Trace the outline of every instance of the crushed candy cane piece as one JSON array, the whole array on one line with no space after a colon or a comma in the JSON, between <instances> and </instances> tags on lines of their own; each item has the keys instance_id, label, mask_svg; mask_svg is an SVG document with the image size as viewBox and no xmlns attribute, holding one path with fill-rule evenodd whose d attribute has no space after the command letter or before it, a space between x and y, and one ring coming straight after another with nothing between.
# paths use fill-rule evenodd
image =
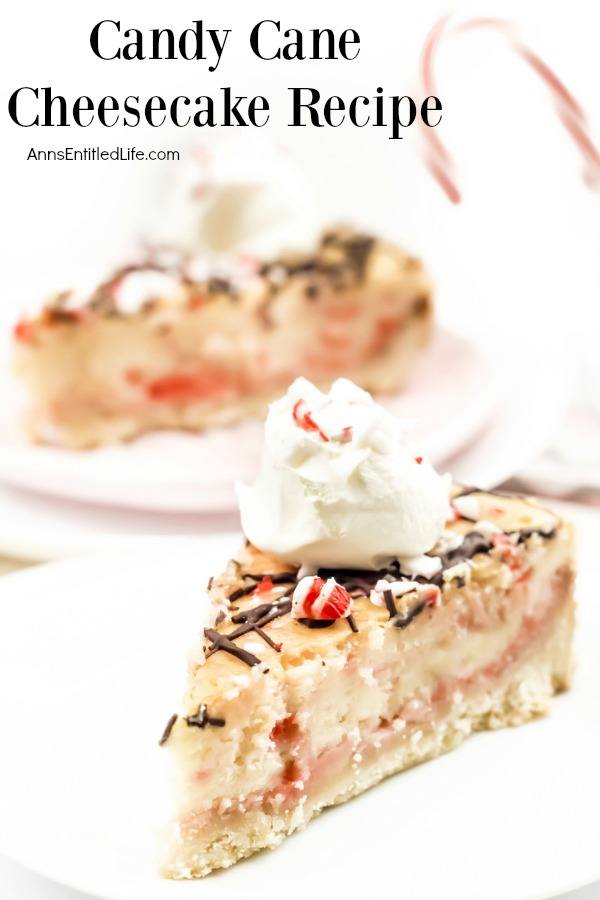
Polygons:
<instances>
[{"instance_id":1,"label":"crushed candy cane piece","mask_svg":"<svg viewBox=\"0 0 600 900\"><path fill-rule=\"evenodd\" d=\"M269 592L274 589L273 583L271 578L265 575L258 584L254 590L254 594L261 594Z\"/></svg>"},{"instance_id":2,"label":"crushed candy cane piece","mask_svg":"<svg viewBox=\"0 0 600 900\"><path fill-rule=\"evenodd\" d=\"M375 592L382 592L385 590L390 590L394 598L400 597L406 593L417 590L422 586L418 583L413 581L403 581L401 580L389 582L384 579L379 579L375 586Z\"/></svg>"},{"instance_id":3,"label":"crushed candy cane piece","mask_svg":"<svg viewBox=\"0 0 600 900\"><path fill-rule=\"evenodd\" d=\"M502 533L502 531L498 526L487 520L480 520L475 523L473 530L476 531L486 537L490 537Z\"/></svg>"},{"instance_id":4,"label":"crushed candy cane piece","mask_svg":"<svg viewBox=\"0 0 600 900\"><path fill-rule=\"evenodd\" d=\"M441 558L436 556L421 555L423 556L405 557L400 560L401 569L403 574L406 574L412 577L419 576L426 578L430 578L441 570L442 566Z\"/></svg>"},{"instance_id":5,"label":"crushed candy cane piece","mask_svg":"<svg viewBox=\"0 0 600 900\"><path fill-rule=\"evenodd\" d=\"M466 583L470 582L471 574L471 566L468 561L463 561L447 569L443 573L443 579L444 583L449 583L457 579L462 580Z\"/></svg>"},{"instance_id":6,"label":"crushed candy cane piece","mask_svg":"<svg viewBox=\"0 0 600 900\"><path fill-rule=\"evenodd\" d=\"M390 582L384 579L380 579L370 593L370 601L378 606L384 606L384 591L391 591L394 601L409 593L416 593L418 602L425 602L427 606L436 607L441 604L441 590L435 585L424 585L415 581L399 580L394 582Z\"/></svg>"},{"instance_id":7,"label":"crushed candy cane piece","mask_svg":"<svg viewBox=\"0 0 600 900\"><path fill-rule=\"evenodd\" d=\"M429 607L437 607L441 605L441 591L436 585L427 585L425 586L419 586L417 593L420 600L424 600Z\"/></svg>"},{"instance_id":8,"label":"crushed candy cane piece","mask_svg":"<svg viewBox=\"0 0 600 900\"><path fill-rule=\"evenodd\" d=\"M300 399L293 405L293 417L296 424L305 431L317 433L323 441L328 442L329 438L327 437L314 420L310 411L308 411L306 401Z\"/></svg>"},{"instance_id":9,"label":"crushed candy cane piece","mask_svg":"<svg viewBox=\"0 0 600 900\"><path fill-rule=\"evenodd\" d=\"M317 576L305 576L297 585L292 596L292 615L296 618L305 618L319 620L332 620L349 616L351 612L351 598L345 588L337 583L334 578L330 578L326 581Z\"/></svg>"},{"instance_id":10,"label":"crushed candy cane piece","mask_svg":"<svg viewBox=\"0 0 600 900\"><path fill-rule=\"evenodd\" d=\"M455 498L452 502L454 509L458 512L460 517L466 519L473 521L477 521L479 517L480 505L478 499L472 495L460 497Z\"/></svg>"}]
</instances>

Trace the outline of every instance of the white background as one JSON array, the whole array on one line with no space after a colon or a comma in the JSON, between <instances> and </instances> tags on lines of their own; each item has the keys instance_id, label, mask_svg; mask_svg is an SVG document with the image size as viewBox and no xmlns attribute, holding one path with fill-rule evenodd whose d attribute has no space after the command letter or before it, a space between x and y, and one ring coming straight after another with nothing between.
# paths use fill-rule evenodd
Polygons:
<instances>
[{"instance_id":1,"label":"white background","mask_svg":"<svg viewBox=\"0 0 600 900\"><path fill-rule=\"evenodd\" d=\"M488 332L521 333L548 346L548 367L557 351L577 356L597 347L600 316L599 196L586 189L581 178L581 160L554 113L546 90L494 34L467 35L443 46L437 79L446 114L440 131L456 159L465 201L453 207L419 162L415 140L389 141L381 129L287 129L288 85L311 86L349 98L358 93L372 94L379 84L391 95L416 92L419 48L433 22L448 11L447 0L344 2L306 0L301 4L218 2L52 2L21 1L3 10L3 109L16 86L49 86L69 96L215 94L221 85L231 85L235 93L268 95L273 112L268 135L289 146L304 168L325 218L350 219L400 240L425 258L436 279L440 318L454 327L483 339ZM130 145L175 148L185 141L207 140L205 134L168 128L17 128L3 111L1 136L3 290L0 319L10 321L21 306L69 283L73 272L121 257L145 228L149 199L167 173L162 163L89 162L71 163L25 161L29 148ZM596 137L600 141L599 58L600 9L594 0L563 2L453 2L456 16L502 15L519 23L523 36L555 69L587 111ZM120 18L125 26L186 28L193 18L203 18L207 26L233 28L217 73L208 73L205 63L180 61L104 62L93 56L87 39L92 26L101 18ZM354 27L361 35L361 53L355 62L261 62L249 51L248 34L254 22L277 14L286 27ZM76 895L1 863L0 882L10 900L74 900ZM577 894L578 900L594 900L600 893L592 888Z\"/></svg>"}]
</instances>

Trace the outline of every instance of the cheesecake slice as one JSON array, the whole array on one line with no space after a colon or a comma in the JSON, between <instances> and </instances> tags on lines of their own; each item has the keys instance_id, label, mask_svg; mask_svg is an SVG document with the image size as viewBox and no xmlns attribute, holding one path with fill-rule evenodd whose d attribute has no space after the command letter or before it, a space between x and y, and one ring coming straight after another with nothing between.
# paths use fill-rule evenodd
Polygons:
<instances>
[{"instance_id":1,"label":"cheesecake slice","mask_svg":"<svg viewBox=\"0 0 600 900\"><path fill-rule=\"evenodd\" d=\"M314 254L287 255L264 263L248 258L216 264L172 251L157 251L138 263L122 268L88 295L65 292L55 297L36 318L20 320L15 330L16 372L27 388L28 402L25 425L31 440L83 449L124 440L158 429L200 430L264 412L268 402L301 373L324 387L337 375L347 375L371 391L388 393L404 386L432 329L431 285L420 262L389 243L346 229L325 232Z\"/></svg>"},{"instance_id":2,"label":"cheesecake slice","mask_svg":"<svg viewBox=\"0 0 600 900\"><path fill-rule=\"evenodd\" d=\"M192 661L182 712L171 717L160 742L173 754L179 779L179 809L163 870L167 876L179 879L200 877L266 848L273 848L326 807L343 802L393 774L452 749L475 731L520 724L548 712L552 695L569 687L573 622L573 539L571 527L530 499L469 489L453 488L450 518L435 545L424 555L407 561L393 560L380 569L300 568L246 544L228 568L208 584L214 612Z\"/></svg>"}]
</instances>

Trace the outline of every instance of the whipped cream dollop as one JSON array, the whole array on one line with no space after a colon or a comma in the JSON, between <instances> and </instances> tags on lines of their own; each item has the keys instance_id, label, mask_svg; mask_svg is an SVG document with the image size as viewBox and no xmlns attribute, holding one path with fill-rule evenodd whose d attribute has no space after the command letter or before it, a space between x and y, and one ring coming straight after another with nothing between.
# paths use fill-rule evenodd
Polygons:
<instances>
[{"instance_id":1,"label":"whipped cream dollop","mask_svg":"<svg viewBox=\"0 0 600 900\"><path fill-rule=\"evenodd\" d=\"M419 557L434 547L450 514L449 479L438 474L428 461L411 445L407 426L375 402L371 396L345 378L336 380L327 395L302 377L293 383L285 396L271 405L265 425L265 441L261 469L253 485L238 484L238 495L243 531L257 548L306 567L378 568L395 559Z\"/></svg>"}]
</instances>

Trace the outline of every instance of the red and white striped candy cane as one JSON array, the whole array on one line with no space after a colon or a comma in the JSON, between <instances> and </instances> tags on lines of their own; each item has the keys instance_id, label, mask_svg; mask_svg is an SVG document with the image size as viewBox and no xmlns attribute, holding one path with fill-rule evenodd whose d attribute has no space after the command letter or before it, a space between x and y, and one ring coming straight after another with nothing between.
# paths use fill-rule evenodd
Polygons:
<instances>
[{"instance_id":1,"label":"red and white striped candy cane","mask_svg":"<svg viewBox=\"0 0 600 900\"><path fill-rule=\"evenodd\" d=\"M585 166L583 174L586 185L597 190L600 186L600 153L591 138L589 124L583 109L562 81L546 63L521 40L514 25L506 20L495 18L476 18L452 25L447 17L438 21L431 30L424 44L421 55L420 72L421 83L425 96L437 94L434 72L437 53L442 40L450 36L484 28L493 30L504 36L512 50L520 56L544 83L549 91L559 118L583 157ZM425 164L432 175L453 203L459 203L461 199L455 165L452 157L434 129L423 125L421 129L423 140L422 153Z\"/></svg>"}]
</instances>

